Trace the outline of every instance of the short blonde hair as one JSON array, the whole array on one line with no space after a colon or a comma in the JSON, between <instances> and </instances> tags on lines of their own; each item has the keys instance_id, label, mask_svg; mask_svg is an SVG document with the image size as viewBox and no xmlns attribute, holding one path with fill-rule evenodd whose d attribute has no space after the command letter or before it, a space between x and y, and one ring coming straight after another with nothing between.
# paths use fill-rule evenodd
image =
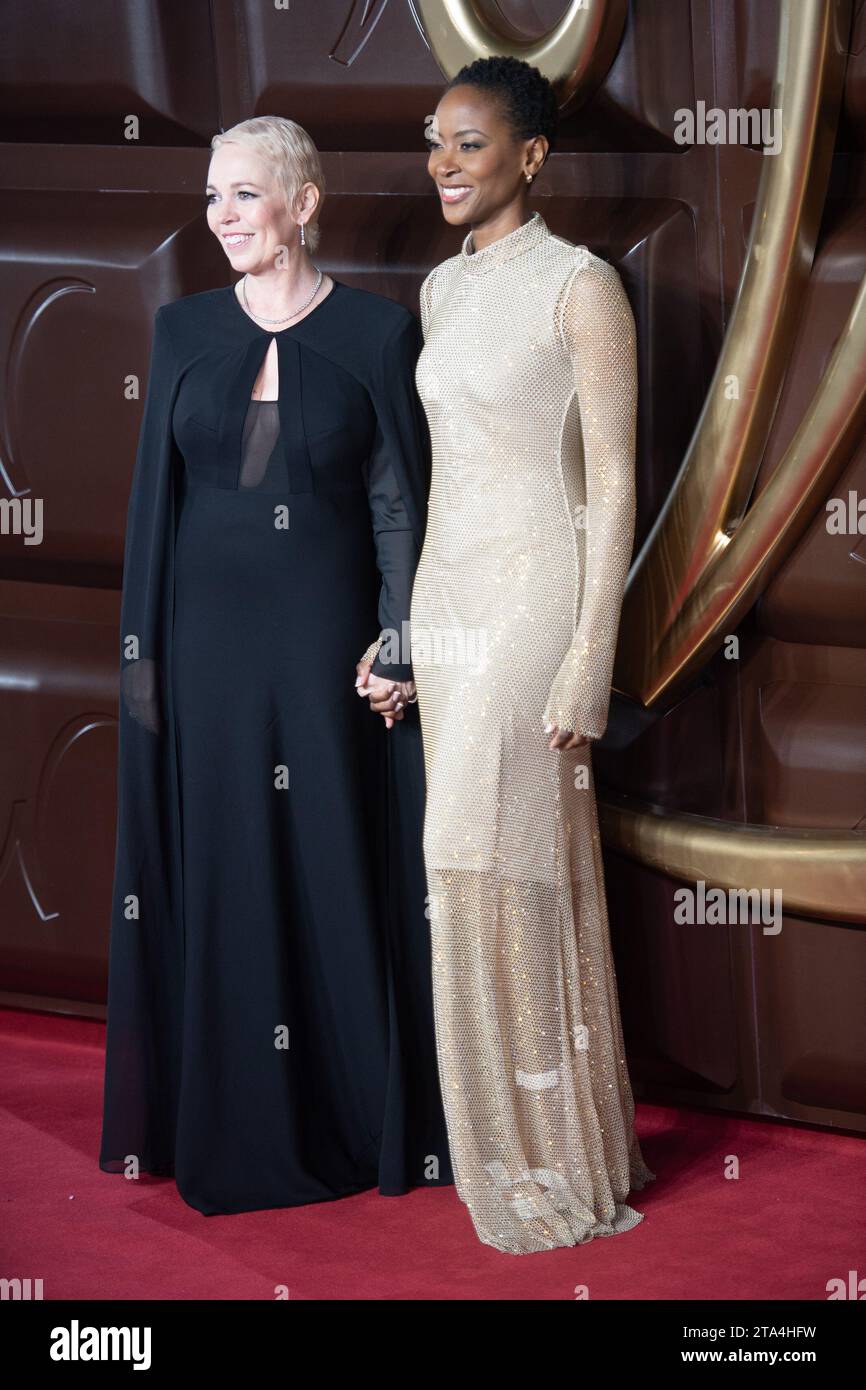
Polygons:
<instances>
[{"instance_id":1,"label":"short blonde hair","mask_svg":"<svg viewBox=\"0 0 866 1390\"><path fill-rule=\"evenodd\" d=\"M210 147L215 150L224 143L248 144L272 169L284 194L288 210L293 211L294 202L303 185L308 182L314 183L319 190L320 196L316 211L304 227L305 243L311 254L317 249L320 235L318 220L325 194L324 176L318 151L308 133L297 123L287 118L276 116L261 116L246 120L213 136Z\"/></svg>"}]
</instances>

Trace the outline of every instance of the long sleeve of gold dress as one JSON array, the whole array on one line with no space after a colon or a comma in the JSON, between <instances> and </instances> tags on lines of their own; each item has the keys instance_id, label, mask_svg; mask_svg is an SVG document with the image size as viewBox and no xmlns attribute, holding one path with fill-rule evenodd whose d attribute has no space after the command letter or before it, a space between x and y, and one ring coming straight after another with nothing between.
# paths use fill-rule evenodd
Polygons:
<instances>
[{"instance_id":1,"label":"long sleeve of gold dress","mask_svg":"<svg viewBox=\"0 0 866 1390\"><path fill-rule=\"evenodd\" d=\"M643 1218L624 1199L651 1179L634 1133L634 1105L625 1058L608 925L590 745L568 751L549 751L548 723L596 739L605 731L621 602L634 538L636 369L634 319L618 274L607 262L555 235L536 211L527 223L476 252L469 233L459 254L436 266L422 285L421 313L425 342L415 373L432 440L432 482L426 534L411 601L412 654L422 725L427 788L424 849L430 900L437 1051L456 1188L483 1242L512 1254L544 1250L630 1229Z\"/></svg>"}]
</instances>

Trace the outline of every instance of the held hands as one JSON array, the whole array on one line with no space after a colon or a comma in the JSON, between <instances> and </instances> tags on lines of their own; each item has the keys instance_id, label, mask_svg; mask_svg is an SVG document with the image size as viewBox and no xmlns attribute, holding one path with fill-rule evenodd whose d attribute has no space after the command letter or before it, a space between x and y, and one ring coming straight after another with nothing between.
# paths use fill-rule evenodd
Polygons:
<instances>
[{"instance_id":1,"label":"held hands","mask_svg":"<svg viewBox=\"0 0 866 1390\"><path fill-rule=\"evenodd\" d=\"M406 705L417 700L416 686L413 680L401 682L388 680L371 673L371 662L360 662L356 664L357 678L355 684L359 696L370 698L370 710L383 716L385 720L386 728L390 729L396 721L404 718Z\"/></svg>"}]
</instances>

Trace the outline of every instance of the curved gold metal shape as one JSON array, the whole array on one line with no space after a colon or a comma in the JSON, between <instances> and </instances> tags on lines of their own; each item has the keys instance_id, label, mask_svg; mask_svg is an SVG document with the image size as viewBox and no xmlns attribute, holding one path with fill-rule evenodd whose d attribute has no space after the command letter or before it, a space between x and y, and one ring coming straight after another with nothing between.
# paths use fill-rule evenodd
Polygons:
<instances>
[{"instance_id":1,"label":"curved gold metal shape","mask_svg":"<svg viewBox=\"0 0 866 1390\"><path fill-rule=\"evenodd\" d=\"M811 265L828 180L843 85L851 0L783 0L774 99L782 111L782 151L765 159L748 250L729 327L700 419L673 489L633 567L626 590L614 682L616 688L647 705L676 690L719 645L793 547L822 498L821 485L828 486L846 463L845 452L862 405L863 319L861 295L803 425L752 513L745 513L770 430ZM731 382L739 384L737 399L728 398Z\"/></svg>"},{"instance_id":2,"label":"curved gold metal shape","mask_svg":"<svg viewBox=\"0 0 866 1390\"><path fill-rule=\"evenodd\" d=\"M687 884L702 879L710 886L726 889L760 888L781 890L784 912L854 923L866 922L866 847L863 835L855 831L832 831L751 825L668 811L619 795L607 797L598 804L600 832L606 846Z\"/></svg>"},{"instance_id":3,"label":"curved gold metal shape","mask_svg":"<svg viewBox=\"0 0 866 1390\"><path fill-rule=\"evenodd\" d=\"M783 114L783 153L766 161L733 315L705 406L676 484L632 571L625 599L614 685L647 705L678 689L734 629L795 546L847 462L850 448L866 417L866 283L864 279L828 367L792 440L757 500L746 510L767 440L789 356L789 344L810 270L831 161L843 80L851 5L786 0L782 10L776 92ZM781 889L785 910L828 920L866 922L866 838L859 832L755 826L663 811L625 798L607 798L598 805L604 843L687 883L702 879L714 887L766 886ZM729 401L726 384L740 382L739 399Z\"/></svg>"},{"instance_id":4,"label":"curved gold metal shape","mask_svg":"<svg viewBox=\"0 0 866 1390\"><path fill-rule=\"evenodd\" d=\"M718 555L686 598L655 653L660 668L684 678L703 665L721 635L732 632L800 539L848 461L850 449L866 423L866 281L864 277L845 326L821 382L787 450L731 541Z\"/></svg>"},{"instance_id":5,"label":"curved gold metal shape","mask_svg":"<svg viewBox=\"0 0 866 1390\"><path fill-rule=\"evenodd\" d=\"M517 57L537 67L555 85L561 109L578 99L585 100L605 78L621 41L628 9L627 0L571 0L559 23L539 39L526 39L498 13L478 0L411 0L435 59L448 80L463 67L479 58L497 55Z\"/></svg>"}]
</instances>

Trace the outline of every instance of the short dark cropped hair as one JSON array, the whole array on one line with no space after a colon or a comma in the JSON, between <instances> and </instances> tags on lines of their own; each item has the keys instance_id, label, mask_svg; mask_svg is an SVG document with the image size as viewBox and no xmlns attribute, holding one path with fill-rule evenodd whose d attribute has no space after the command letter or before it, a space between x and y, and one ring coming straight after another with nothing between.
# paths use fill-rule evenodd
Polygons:
<instances>
[{"instance_id":1,"label":"short dark cropped hair","mask_svg":"<svg viewBox=\"0 0 866 1390\"><path fill-rule=\"evenodd\" d=\"M537 68L522 60L509 56L494 56L476 60L460 69L448 84L446 90L461 85L470 85L489 92L499 100L505 116L512 127L516 138L529 140L539 135L545 136L552 151L555 141L558 119L558 102L552 84Z\"/></svg>"}]
</instances>

